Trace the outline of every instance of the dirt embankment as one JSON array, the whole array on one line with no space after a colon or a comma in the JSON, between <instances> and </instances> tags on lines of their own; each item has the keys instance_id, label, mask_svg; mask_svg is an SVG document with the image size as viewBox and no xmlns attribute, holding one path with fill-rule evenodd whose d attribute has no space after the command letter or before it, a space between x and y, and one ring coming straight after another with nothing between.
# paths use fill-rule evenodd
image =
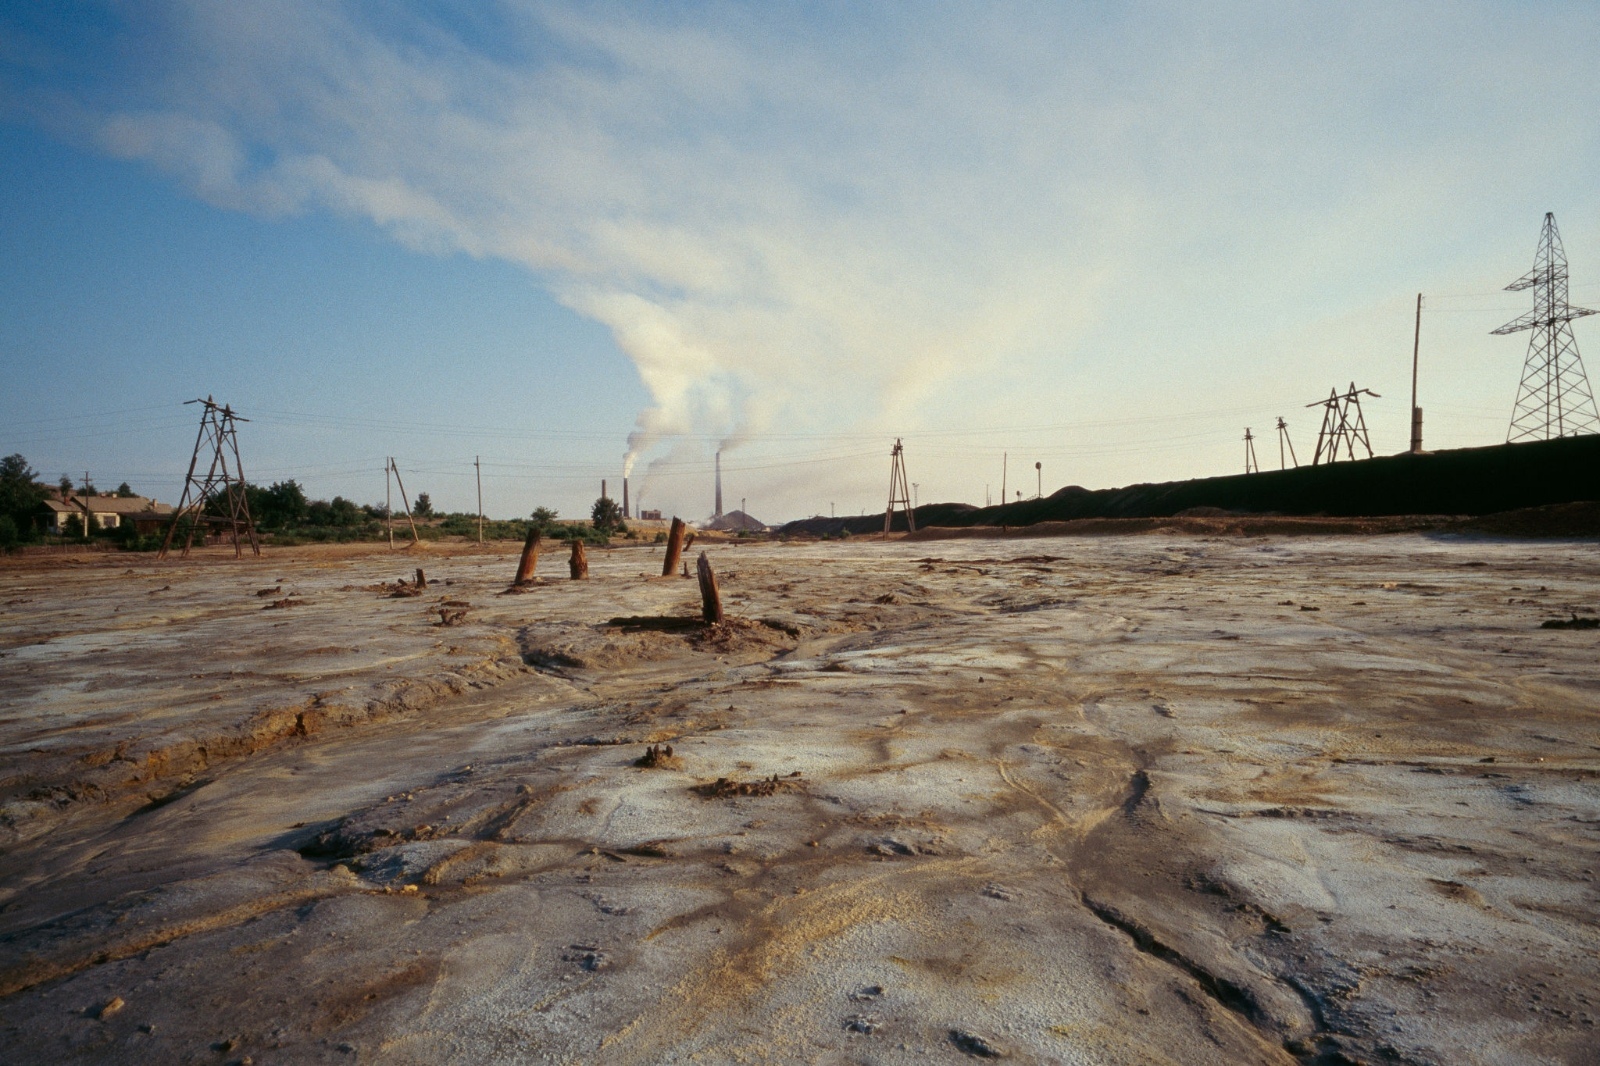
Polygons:
<instances>
[{"instance_id":1,"label":"dirt embankment","mask_svg":"<svg viewBox=\"0 0 1600 1066\"><path fill-rule=\"evenodd\" d=\"M1023 527L1040 523L1100 519L1160 518L1214 511L1237 515L1367 518L1378 516L1482 516L1511 511L1534 511L1558 505L1600 501L1600 434L1489 447L1391 456L1260 473L1093 490L1071 485L1042 498L984 508L961 504L932 504L916 509L917 525L949 527L984 526ZM783 526L784 533L829 536L881 533L885 523L882 515L803 519ZM1595 522L1584 520L1570 533L1530 529L1531 536L1600 535ZM893 516L892 532L907 530L904 512Z\"/></svg>"}]
</instances>

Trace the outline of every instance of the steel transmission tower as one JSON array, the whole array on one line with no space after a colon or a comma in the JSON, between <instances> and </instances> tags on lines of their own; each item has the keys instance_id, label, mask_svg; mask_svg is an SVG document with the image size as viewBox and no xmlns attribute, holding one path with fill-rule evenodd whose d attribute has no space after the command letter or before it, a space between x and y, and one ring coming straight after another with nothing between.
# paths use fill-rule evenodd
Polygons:
<instances>
[{"instance_id":1,"label":"steel transmission tower","mask_svg":"<svg viewBox=\"0 0 1600 1066\"><path fill-rule=\"evenodd\" d=\"M1530 329L1530 343L1506 441L1510 442L1600 432L1600 420L1570 324L1573 319L1597 313L1589 309L1573 307L1568 304L1568 265L1552 212L1545 215L1535 265L1529 273L1506 287L1506 291L1534 290L1534 310L1491 332L1497 336Z\"/></svg>"},{"instance_id":2,"label":"steel transmission tower","mask_svg":"<svg viewBox=\"0 0 1600 1066\"><path fill-rule=\"evenodd\" d=\"M180 503L168 524L158 558L165 558L180 523L184 523L186 531L181 556L188 556L196 526L207 506L217 502L223 507L237 557L242 556L241 531L245 534L253 553L259 555L260 549L249 508L237 443L236 422L246 421L225 405L217 405L210 396L202 400L185 401L203 405L199 431ZM196 474L199 456L208 448L211 454L209 469L203 477Z\"/></svg>"}]
</instances>

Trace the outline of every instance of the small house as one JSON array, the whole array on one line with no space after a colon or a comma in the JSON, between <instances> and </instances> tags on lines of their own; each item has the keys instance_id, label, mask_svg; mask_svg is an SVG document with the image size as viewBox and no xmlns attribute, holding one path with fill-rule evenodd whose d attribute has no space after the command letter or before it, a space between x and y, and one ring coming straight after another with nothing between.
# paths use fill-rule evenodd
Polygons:
<instances>
[{"instance_id":1,"label":"small house","mask_svg":"<svg viewBox=\"0 0 1600 1066\"><path fill-rule=\"evenodd\" d=\"M161 532L176 508L153 499L136 496L111 496L70 494L65 499L51 498L44 501L42 516L44 528L49 532L59 534L66 532L70 517L76 515L81 523L85 514L92 516L95 528L106 530L119 529L131 524L140 535Z\"/></svg>"}]
</instances>

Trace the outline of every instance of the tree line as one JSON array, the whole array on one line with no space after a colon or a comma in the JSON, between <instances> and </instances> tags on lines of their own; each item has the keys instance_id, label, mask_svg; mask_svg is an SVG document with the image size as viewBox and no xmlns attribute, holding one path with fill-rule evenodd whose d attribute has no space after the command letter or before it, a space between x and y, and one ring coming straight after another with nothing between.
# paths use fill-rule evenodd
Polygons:
<instances>
[{"instance_id":1,"label":"tree line","mask_svg":"<svg viewBox=\"0 0 1600 1066\"><path fill-rule=\"evenodd\" d=\"M401 522L398 532L409 537L410 531L401 514L392 515L384 504L361 504L337 495L330 500L312 499L295 479L265 485L245 484L246 499L256 528L276 543L369 540L385 537L389 518ZM43 540L44 503L53 493L19 453L0 459L0 550ZM560 522L557 510L543 506L535 508L528 519L485 520L482 531L486 539L522 539L532 527L549 539L579 539L599 543L628 531L617 502L603 496L593 503L589 526ZM430 540L450 536L477 537L478 515L436 512L429 494L423 491L413 500L411 515L420 521L418 535ZM160 538L138 537L130 525L115 531L89 530L90 534L114 537L134 549L155 548ZM207 501L203 511L213 516L227 515L227 501L219 495ZM63 476L58 489L64 497L73 493L98 494L93 487L75 488L69 477ZM84 536L80 517L68 516L69 536ZM127 497L136 495L125 481L115 494Z\"/></svg>"}]
</instances>

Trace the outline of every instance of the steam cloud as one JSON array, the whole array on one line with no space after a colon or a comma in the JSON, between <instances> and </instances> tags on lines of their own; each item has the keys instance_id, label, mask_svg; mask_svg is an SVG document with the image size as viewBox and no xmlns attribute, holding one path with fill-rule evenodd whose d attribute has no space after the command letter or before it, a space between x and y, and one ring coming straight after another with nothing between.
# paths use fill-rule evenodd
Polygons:
<instances>
[{"instance_id":1,"label":"steam cloud","mask_svg":"<svg viewBox=\"0 0 1600 1066\"><path fill-rule=\"evenodd\" d=\"M989 112L942 99L951 76L981 83L1005 68L1010 36L969 57L971 70L947 70L949 40L931 39L888 61L849 54L824 27L760 27L748 19L658 22L617 9L501 8L501 33L523 56L495 56L430 22L381 25L348 8L291 0L269 5L216 5L172 2L166 14L186 37L168 81L137 110L112 106L91 120L93 135L115 155L147 160L183 178L206 201L255 212L288 213L319 207L370 219L413 248L502 257L534 270L565 305L608 326L653 399L629 436L623 472L660 443L692 433L731 451L780 416L793 426L832 427L910 405L955 371L971 372L1013 347L1021 330L1062 332L1077 312L1062 290L1089 291L1093 273L1060 267L1060 248L1093 239L1080 203L1116 204L1116 194L1062 180L1053 165L1026 160L1040 139L1068 133L1046 108L1026 131L991 123ZM1024 181L1039 186L1024 202L1003 194ZM974 173L973 155L993 160Z\"/></svg>"},{"instance_id":2,"label":"steam cloud","mask_svg":"<svg viewBox=\"0 0 1600 1066\"><path fill-rule=\"evenodd\" d=\"M57 115L118 156L152 162L216 205L271 214L322 209L371 220L414 249L501 258L527 267L566 306L607 326L652 397L628 439L624 468L675 443L728 451L777 424L814 433L871 424L889 434L932 417L1049 419L1074 386L1098 407L1204 403L1259 366L1290 347L1271 308L1323 291L1336 253L1371 277L1375 239L1453 240L1484 187L1518 187L1517 154L1484 149L1504 129L1566 145L1597 103L1581 46L1549 49L1551 19L1453 7L1348 11L1145 3L1109 13L1092 5L816 9L724 4L699 9L514 3L457 8L436 18L351 2L165 0L122 11L156 47L136 80L77 91ZM1551 83L1577 89L1534 110L1522 99L1515 50L1536 54ZM1369 292L1412 291L1410 278L1380 278L1314 314L1368 307ZM1538 174L1584 170L1587 156L1521 152ZM1350 345L1332 335L1321 342L1342 379ZM1050 359L1051 377L1022 380L1018 366ZM1448 108L1418 89L1447 85Z\"/></svg>"}]
</instances>

